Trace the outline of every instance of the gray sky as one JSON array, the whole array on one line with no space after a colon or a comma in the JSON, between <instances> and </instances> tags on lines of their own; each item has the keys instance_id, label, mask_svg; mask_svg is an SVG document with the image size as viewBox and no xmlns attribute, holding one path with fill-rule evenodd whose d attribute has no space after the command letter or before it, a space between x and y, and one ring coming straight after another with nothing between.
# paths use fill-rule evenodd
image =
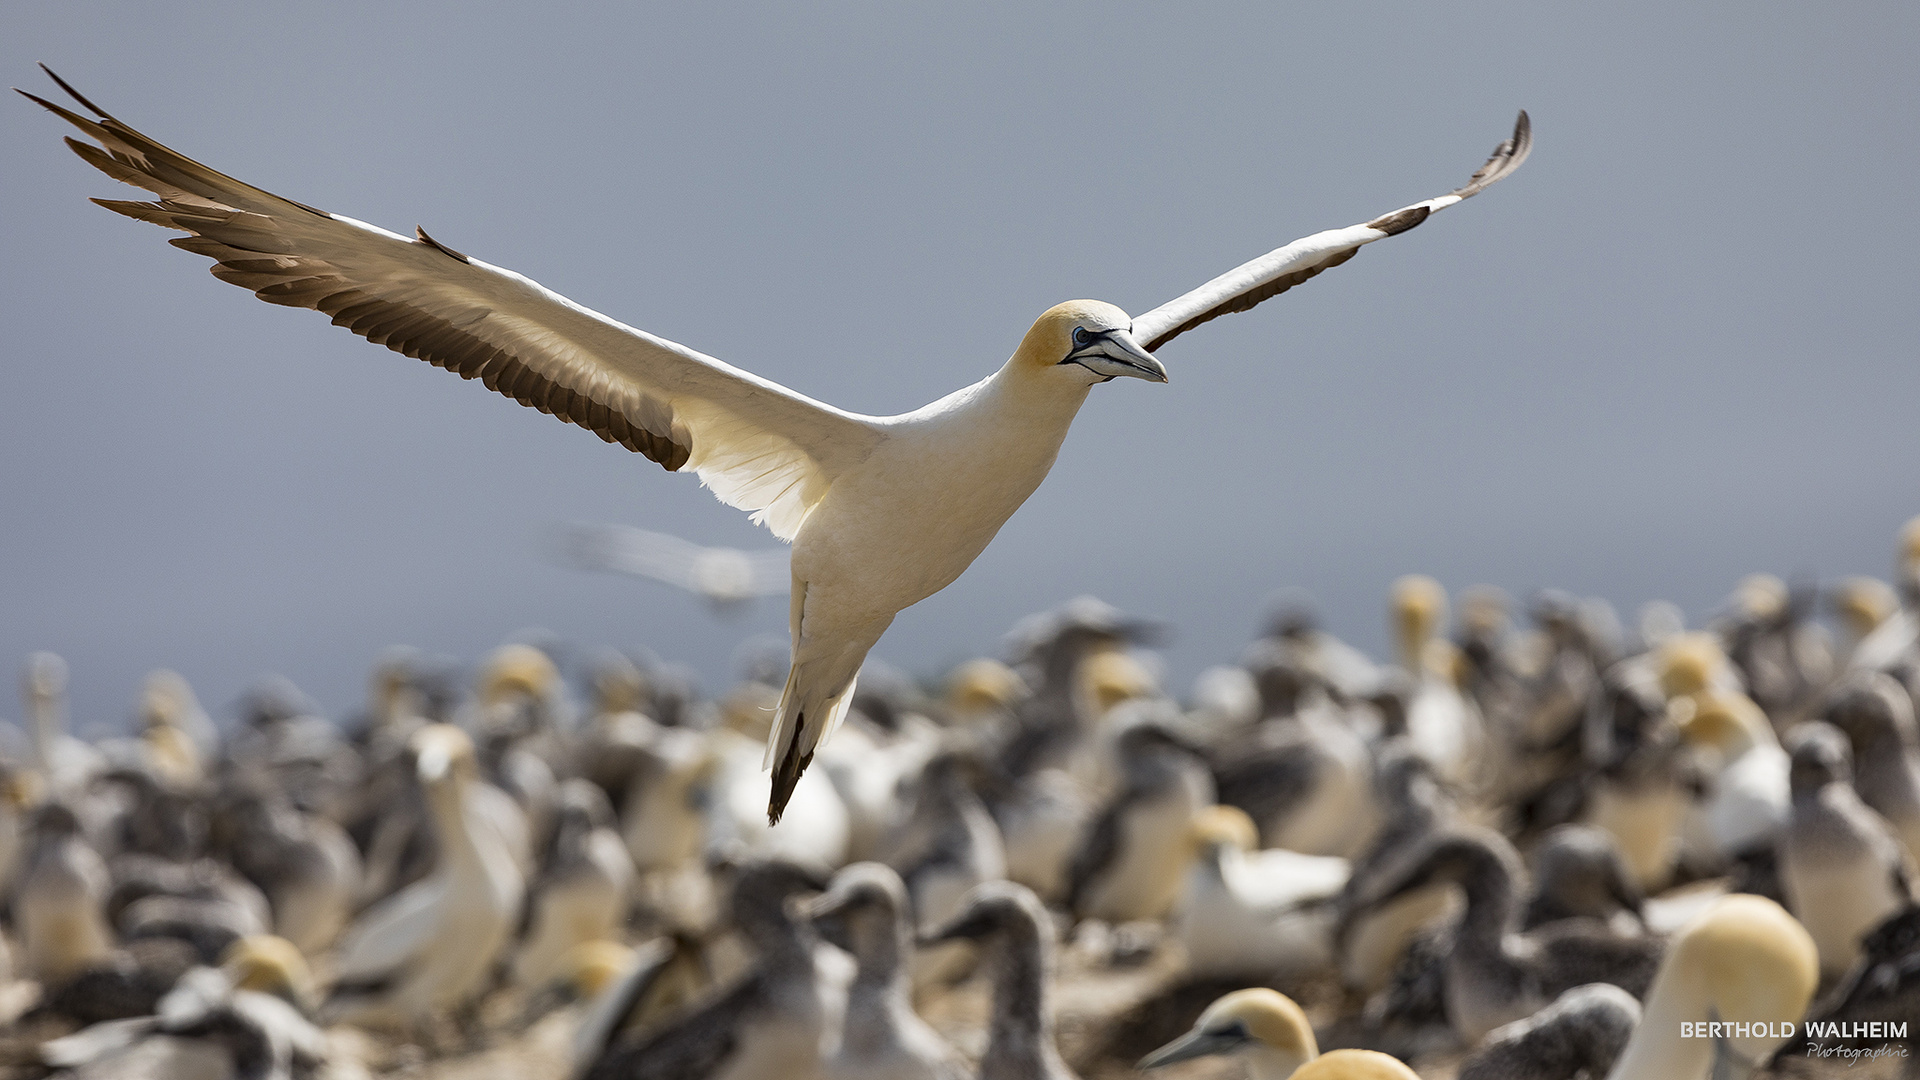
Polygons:
<instances>
[{"instance_id":1,"label":"gray sky","mask_svg":"<svg viewBox=\"0 0 1920 1080\"><path fill-rule=\"evenodd\" d=\"M1367 219L1463 182L1525 106L1535 119L1536 154L1506 183L1253 312L1212 323L1162 350L1173 381L1097 388L1047 482L959 583L901 615L874 655L923 675L996 645L1018 616L1084 592L1171 623L1174 684L1238 653L1278 589L1307 588L1335 631L1378 651L1386 586L1400 573L1604 595L1624 610L1669 597L1699 621L1745 572L1886 574L1895 529L1920 508L1915 334L1920 9L1911 4L1313 5L784 5L196 4L190 17L151 18L149 4L7 5L0 42L7 81L46 94L43 60L104 107L180 150L277 193L402 231L419 222L449 245L525 273L583 303L844 407L883 414L913 408L996 369L1040 310L1066 298L1099 297L1140 313L1287 239ZM584 644L644 645L723 683L742 639L786 630L778 600L727 623L666 588L552 566L542 551L556 522L614 520L744 548L773 542L691 480L440 371L218 282L160 231L89 206L85 197L135 197L65 151L58 120L19 100L0 108L5 390L0 395L0 665L50 647L71 661L78 726L118 724L148 667L177 667L217 711L260 672L285 672L335 713L357 704L369 661L400 641L469 659L526 625Z\"/></svg>"}]
</instances>

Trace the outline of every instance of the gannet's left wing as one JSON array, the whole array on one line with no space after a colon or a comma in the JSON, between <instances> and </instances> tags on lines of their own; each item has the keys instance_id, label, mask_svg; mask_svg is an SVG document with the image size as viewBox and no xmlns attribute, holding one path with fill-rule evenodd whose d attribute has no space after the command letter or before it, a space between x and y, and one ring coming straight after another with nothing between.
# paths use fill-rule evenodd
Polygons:
<instances>
[{"instance_id":1,"label":"gannet's left wing","mask_svg":"<svg viewBox=\"0 0 1920 1080\"><path fill-rule=\"evenodd\" d=\"M272 194L188 158L112 117L60 82L95 120L26 93L98 142L66 140L75 153L111 177L156 193L157 202L94 200L112 211L192 234L170 242L215 260L212 273L274 304L318 310L361 337L459 374L642 454L672 471L693 471L722 501L750 512L780 538L791 540L838 475L860 464L885 436L876 423L583 307L521 275L454 251L418 230L413 239Z\"/></svg>"},{"instance_id":2,"label":"gannet's left wing","mask_svg":"<svg viewBox=\"0 0 1920 1080\"><path fill-rule=\"evenodd\" d=\"M1219 316L1246 310L1353 257L1361 246L1411 229L1423 222L1430 214L1464 200L1509 175L1523 163L1531 151L1530 120L1524 110L1519 113L1512 136L1498 146L1486 163L1473 175L1468 184L1445 195L1416 203L1365 223L1310 235L1244 264L1190 292L1133 319L1132 334L1150 353L1185 332Z\"/></svg>"}]
</instances>

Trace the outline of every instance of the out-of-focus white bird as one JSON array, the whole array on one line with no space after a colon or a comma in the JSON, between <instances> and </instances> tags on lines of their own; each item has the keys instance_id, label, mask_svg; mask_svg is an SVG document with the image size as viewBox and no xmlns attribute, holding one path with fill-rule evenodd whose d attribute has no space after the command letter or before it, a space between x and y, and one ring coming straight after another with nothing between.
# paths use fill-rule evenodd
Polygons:
<instances>
[{"instance_id":1,"label":"out-of-focus white bird","mask_svg":"<svg viewBox=\"0 0 1920 1080\"><path fill-rule=\"evenodd\" d=\"M718 613L732 613L758 597L788 594L791 582L791 554L783 548L751 552L730 548L704 546L670 535L621 524L569 525L561 535L561 553L568 563L583 568L654 579L703 597Z\"/></svg>"},{"instance_id":2,"label":"out-of-focus white bird","mask_svg":"<svg viewBox=\"0 0 1920 1080\"><path fill-rule=\"evenodd\" d=\"M338 980L323 1013L330 1019L379 1025L422 1024L437 1010L459 1007L482 989L494 959L513 931L525 885L513 855L466 795L476 780L477 763L471 739L458 728L438 723L420 729L411 740L417 756L417 770L440 847L440 862L430 875L368 909L345 934L337 963Z\"/></svg>"},{"instance_id":3,"label":"out-of-focus white bird","mask_svg":"<svg viewBox=\"0 0 1920 1080\"><path fill-rule=\"evenodd\" d=\"M517 274L471 259L417 231L412 239L270 194L187 159L101 111L61 83L97 121L33 97L99 143L68 142L86 160L115 178L159 194L156 202L106 201L109 210L192 234L173 243L216 260L214 274L276 304L316 309L369 340L452 370L647 456L672 471L692 471L719 496L794 544L790 616L792 662L764 759L775 772L767 812L776 822L819 743L844 717L861 663L900 611L944 588L962 573L1047 475L1073 419L1093 386L1123 376L1165 382L1166 371L1150 351L1215 317L1247 309L1353 257L1361 246L1408 230L1513 172L1531 151L1527 114L1465 186L1358 225L1316 233L1245 264L1135 319L1111 304L1076 300L1046 310L999 372L917 410L888 418L853 414L581 307ZM923 320L901 327L906 340L940 331Z\"/></svg>"}]
</instances>

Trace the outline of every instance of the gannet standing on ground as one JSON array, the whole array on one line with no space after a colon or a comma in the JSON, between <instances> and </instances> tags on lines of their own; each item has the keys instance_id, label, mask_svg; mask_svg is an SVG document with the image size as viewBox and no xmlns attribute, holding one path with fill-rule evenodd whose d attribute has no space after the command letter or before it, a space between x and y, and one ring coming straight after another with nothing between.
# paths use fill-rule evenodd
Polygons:
<instances>
[{"instance_id":1,"label":"gannet standing on ground","mask_svg":"<svg viewBox=\"0 0 1920 1080\"><path fill-rule=\"evenodd\" d=\"M1905 850L1886 821L1864 804L1850 783L1852 756L1844 736L1827 724L1809 721L1791 733L1792 813L1778 841L1781 882L1790 908L1809 931L1818 948L1821 971L1833 975L1846 970L1857 957L1861 936L1889 915L1913 900Z\"/></svg>"},{"instance_id":2,"label":"gannet standing on ground","mask_svg":"<svg viewBox=\"0 0 1920 1080\"><path fill-rule=\"evenodd\" d=\"M525 938L513 962L513 980L522 987L537 986L559 974L561 960L573 949L590 941L614 939L625 915L635 876L633 861L615 827L612 809L603 791L588 781L576 778L563 782L560 788L558 824L539 878L529 890Z\"/></svg>"},{"instance_id":3,"label":"gannet standing on ground","mask_svg":"<svg viewBox=\"0 0 1920 1080\"><path fill-rule=\"evenodd\" d=\"M519 275L469 258L417 231L412 239L269 194L191 161L106 114L60 83L98 122L27 94L101 143L99 148L69 139L77 154L115 178L158 193L158 202L105 201L110 210L192 234L174 245L216 259L215 274L276 304L317 309L369 340L452 370L647 456L670 470L691 470L721 498L793 543L790 619L793 661L767 745L766 764L775 770L767 813L776 821L817 746L845 714L860 664L900 610L937 592L959 577L1045 477L1090 387L1123 376L1165 381L1166 371L1150 351L1212 318L1244 310L1353 257L1363 245L1406 231L1512 173L1532 147L1527 114L1465 186L1361 224L1314 234L1253 260L1133 320L1112 304L1076 300L1045 311L998 373L913 412L887 418L851 414L578 306Z\"/></svg>"},{"instance_id":4,"label":"gannet standing on ground","mask_svg":"<svg viewBox=\"0 0 1920 1080\"><path fill-rule=\"evenodd\" d=\"M411 741L417 755L416 774L425 794L440 852L438 864L430 875L368 909L344 935L336 965L337 981L323 1012L330 1020L379 1025L423 1025L438 1010L460 1008L483 988L496 956L507 941L517 918L525 884L511 852L493 829L479 819L467 789L476 782L477 763L471 739L458 728L438 723L419 730Z\"/></svg>"},{"instance_id":5,"label":"gannet standing on ground","mask_svg":"<svg viewBox=\"0 0 1920 1080\"><path fill-rule=\"evenodd\" d=\"M68 679L68 665L56 653L40 652L29 656L23 674L22 693L31 728L30 735L36 764L45 780L49 794L56 796L78 790L106 768L106 761L96 748L65 732L65 695Z\"/></svg>"},{"instance_id":6,"label":"gannet standing on ground","mask_svg":"<svg viewBox=\"0 0 1920 1080\"><path fill-rule=\"evenodd\" d=\"M962 1080L969 1075L956 1051L912 1010L905 963L912 948L905 887L897 874L879 863L852 863L835 875L828 891L809 908L815 926L827 940L851 953L859 964L850 987L839 1045L824 1062L824 1071L831 1080Z\"/></svg>"},{"instance_id":7,"label":"gannet standing on ground","mask_svg":"<svg viewBox=\"0 0 1920 1080\"><path fill-rule=\"evenodd\" d=\"M1461 1066L1456 1080L1574 1080L1578 1077L1596 1078L1605 1075L1625 1048L1642 1016L1641 1004L1629 993L1608 983L1593 983L1571 989L1531 1016L1494 1030Z\"/></svg>"},{"instance_id":8,"label":"gannet standing on ground","mask_svg":"<svg viewBox=\"0 0 1920 1080\"><path fill-rule=\"evenodd\" d=\"M729 906L736 925L758 954L749 974L720 996L641 1038L617 1041L583 1072L585 1080L797 1080L819 1076L823 1055L830 1053L844 1014L847 971L828 961L812 929L788 907L795 894L819 890L822 883L802 868L776 860L750 863L738 872ZM846 958L828 949L833 958L844 964Z\"/></svg>"},{"instance_id":9,"label":"gannet standing on ground","mask_svg":"<svg viewBox=\"0 0 1920 1080\"><path fill-rule=\"evenodd\" d=\"M1838 688L1826 709L1823 717L1847 735L1853 749L1854 785L1863 801L1894 826L1916 865L1920 865L1920 731L1916 730L1912 699L1904 687L1883 672L1859 672Z\"/></svg>"},{"instance_id":10,"label":"gannet standing on ground","mask_svg":"<svg viewBox=\"0 0 1920 1080\"><path fill-rule=\"evenodd\" d=\"M108 954L114 940L103 913L109 881L106 865L82 837L79 819L66 805L56 802L43 805L34 817L34 837L12 899L13 925L23 944L24 968L29 975L50 986L69 978Z\"/></svg>"},{"instance_id":11,"label":"gannet standing on ground","mask_svg":"<svg viewBox=\"0 0 1920 1080\"><path fill-rule=\"evenodd\" d=\"M1050 986L1052 975L1053 923L1043 906L1029 889L1009 881L985 883L969 893L960 912L951 921L922 939L923 944L962 939L979 941L992 972L993 995L987 1047L979 1062L981 1080L1078 1080L1062 1059L1054 1039Z\"/></svg>"},{"instance_id":12,"label":"gannet standing on ground","mask_svg":"<svg viewBox=\"0 0 1920 1080\"><path fill-rule=\"evenodd\" d=\"M1244 812L1231 806L1212 806L1198 813L1190 825L1191 842L1196 850L1173 914L1171 931L1185 948L1188 977L1215 978L1238 976L1254 979L1307 973L1333 964L1333 934L1339 907L1333 902L1349 879L1348 861L1338 857L1304 855L1279 849L1257 850L1257 830Z\"/></svg>"}]
</instances>

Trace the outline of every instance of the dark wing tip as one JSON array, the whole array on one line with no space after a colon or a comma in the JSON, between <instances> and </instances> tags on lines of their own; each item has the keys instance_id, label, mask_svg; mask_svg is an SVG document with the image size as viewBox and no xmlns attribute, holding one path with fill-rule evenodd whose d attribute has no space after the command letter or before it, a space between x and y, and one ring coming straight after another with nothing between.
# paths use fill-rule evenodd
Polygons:
<instances>
[{"instance_id":1,"label":"dark wing tip","mask_svg":"<svg viewBox=\"0 0 1920 1080\"><path fill-rule=\"evenodd\" d=\"M1519 111L1513 131L1510 137L1498 145L1488 159L1471 177L1468 184L1451 193L1463 199L1474 195L1509 175L1520 167L1531 153L1532 143L1530 118L1525 109Z\"/></svg>"},{"instance_id":2,"label":"dark wing tip","mask_svg":"<svg viewBox=\"0 0 1920 1080\"><path fill-rule=\"evenodd\" d=\"M44 63L39 63L40 68L64 91L77 102L103 120L112 119L111 115L98 107L62 78Z\"/></svg>"}]
</instances>

